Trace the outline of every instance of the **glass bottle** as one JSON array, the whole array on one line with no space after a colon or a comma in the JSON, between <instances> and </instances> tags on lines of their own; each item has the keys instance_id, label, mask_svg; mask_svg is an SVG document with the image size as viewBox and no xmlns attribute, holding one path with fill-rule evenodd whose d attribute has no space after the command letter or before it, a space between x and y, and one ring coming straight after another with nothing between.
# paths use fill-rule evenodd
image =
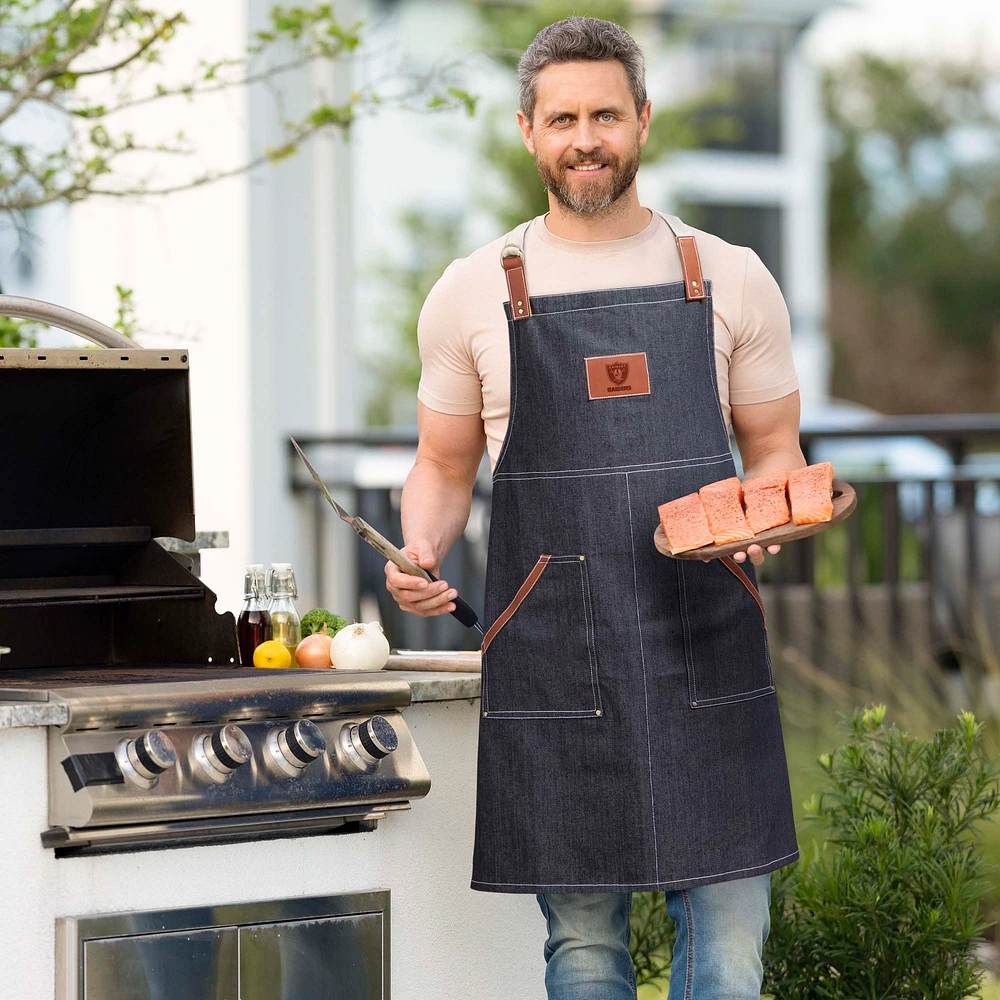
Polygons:
<instances>
[{"instance_id":1,"label":"glass bottle","mask_svg":"<svg viewBox=\"0 0 1000 1000\"><path fill-rule=\"evenodd\" d=\"M253 653L257 646L272 638L272 627L270 614L266 606L264 591L264 564L252 564L246 567L244 587L244 603L237 622L238 645L241 664L245 667L253 667Z\"/></svg>"},{"instance_id":2,"label":"glass bottle","mask_svg":"<svg viewBox=\"0 0 1000 1000\"><path fill-rule=\"evenodd\" d=\"M290 563L272 563L266 574L266 585L271 597L269 608L272 628L272 638L284 644L294 658L295 649L301 637L300 617L293 602L298 596L294 573Z\"/></svg>"}]
</instances>

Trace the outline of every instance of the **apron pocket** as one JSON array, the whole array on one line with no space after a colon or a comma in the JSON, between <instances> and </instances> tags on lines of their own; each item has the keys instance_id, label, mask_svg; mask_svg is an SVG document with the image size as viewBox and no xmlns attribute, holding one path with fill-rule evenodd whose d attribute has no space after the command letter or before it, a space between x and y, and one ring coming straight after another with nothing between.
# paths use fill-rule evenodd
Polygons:
<instances>
[{"instance_id":1,"label":"apron pocket","mask_svg":"<svg viewBox=\"0 0 1000 1000\"><path fill-rule=\"evenodd\" d=\"M732 567L718 559L706 563L677 560L679 610L683 631L691 708L702 708L746 700L771 694L775 689L762 605L757 589L745 571L733 561Z\"/></svg>"},{"instance_id":2,"label":"apron pocket","mask_svg":"<svg viewBox=\"0 0 1000 1000\"><path fill-rule=\"evenodd\" d=\"M587 562L583 554L561 555L542 554L510 603L485 634L482 646L482 716L513 718L552 718L593 717L602 715L591 596Z\"/></svg>"}]
</instances>

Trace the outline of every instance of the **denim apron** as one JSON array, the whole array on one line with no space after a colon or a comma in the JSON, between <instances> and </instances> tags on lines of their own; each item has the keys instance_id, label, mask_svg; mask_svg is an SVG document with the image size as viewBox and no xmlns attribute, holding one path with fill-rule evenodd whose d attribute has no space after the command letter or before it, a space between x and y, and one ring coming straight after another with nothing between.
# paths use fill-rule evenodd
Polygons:
<instances>
[{"instance_id":1,"label":"denim apron","mask_svg":"<svg viewBox=\"0 0 1000 1000\"><path fill-rule=\"evenodd\" d=\"M501 262L507 274L511 399L508 429L494 470L485 600L476 820L472 888L504 892L641 891L682 888L768 873L798 858L783 740L763 614L752 564L665 558L653 545L660 504L736 474L716 383L711 285L703 279L694 235L678 218L663 216L677 238L685 280L663 284L527 297L522 225L511 234Z\"/></svg>"}]
</instances>

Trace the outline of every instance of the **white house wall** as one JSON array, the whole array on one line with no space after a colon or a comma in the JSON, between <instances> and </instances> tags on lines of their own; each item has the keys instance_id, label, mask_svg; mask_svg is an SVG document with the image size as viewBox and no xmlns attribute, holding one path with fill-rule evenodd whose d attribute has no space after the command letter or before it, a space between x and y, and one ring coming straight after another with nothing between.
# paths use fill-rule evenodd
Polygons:
<instances>
[{"instance_id":1,"label":"white house wall","mask_svg":"<svg viewBox=\"0 0 1000 1000\"><path fill-rule=\"evenodd\" d=\"M205 580L219 595L221 608L239 608L243 566L251 554L251 455L248 339L247 180L242 177L165 198L144 200L94 199L72 208L67 240L69 265L65 293L56 300L108 324L115 322L116 283L133 289L142 331L137 339L145 346L185 347L190 353L196 517L198 528L229 530L230 549L206 554L202 562ZM158 166L155 181L167 181L205 168L232 165L247 155L246 100L237 92L190 103L179 100L139 111L116 124L135 128L140 136L167 138L182 128L197 146L197 157ZM171 44L167 71L178 78L201 56L244 51L246 24L242 0L218 0L188 9L189 23Z\"/></svg>"}]
</instances>

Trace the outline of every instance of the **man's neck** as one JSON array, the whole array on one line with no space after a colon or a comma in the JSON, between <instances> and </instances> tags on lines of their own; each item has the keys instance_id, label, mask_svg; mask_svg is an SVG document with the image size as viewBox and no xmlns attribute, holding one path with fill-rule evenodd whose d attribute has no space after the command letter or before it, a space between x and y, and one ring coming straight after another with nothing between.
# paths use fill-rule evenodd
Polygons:
<instances>
[{"instance_id":1,"label":"man's neck","mask_svg":"<svg viewBox=\"0 0 1000 1000\"><path fill-rule=\"evenodd\" d=\"M571 212L562 206L550 192L549 197L550 210L544 219L545 226L552 234L568 240L587 242L621 239L638 234L648 225L652 214L650 210L640 205L634 183L613 206L601 213L581 214Z\"/></svg>"}]
</instances>

